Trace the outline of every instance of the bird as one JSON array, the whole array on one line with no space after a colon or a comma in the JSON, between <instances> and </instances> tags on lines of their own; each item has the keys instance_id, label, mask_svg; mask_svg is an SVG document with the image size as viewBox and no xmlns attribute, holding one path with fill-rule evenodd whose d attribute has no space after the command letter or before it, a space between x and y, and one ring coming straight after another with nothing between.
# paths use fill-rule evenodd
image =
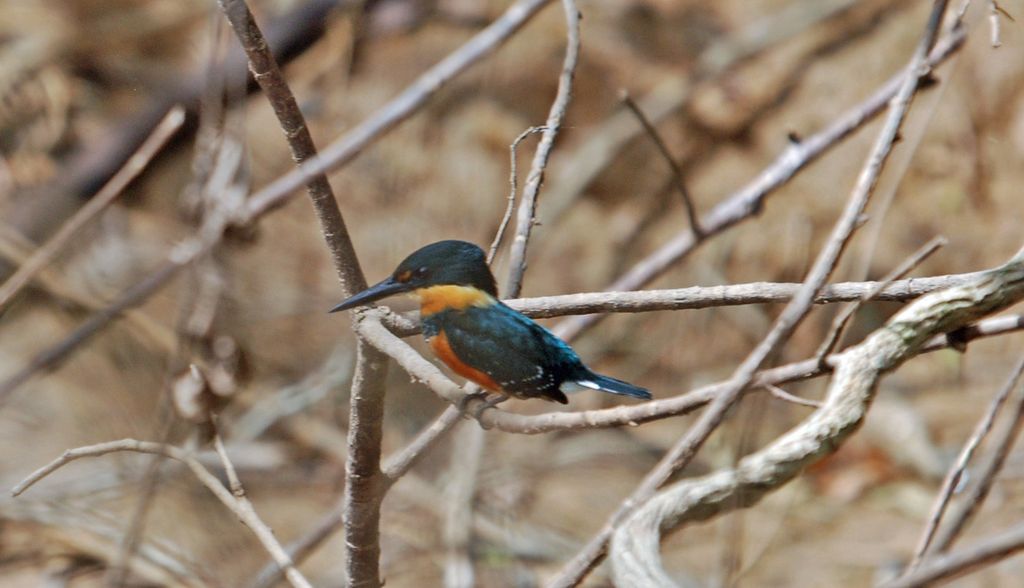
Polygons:
<instances>
[{"instance_id":1,"label":"bird","mask_svg":"<svg viewBox=\"0 0 1024 588\"><path fill-rule=\"evenodd\" d=\"M410 294L419 301L423 335L434 354L454 372L493 394L490 405L512 396L520 399L541 398L563 404L568 404L567 393L589 389L646 400L653 398L647 389L593 371L585 365L574 350L550 331L499 300L495 280L481 248L472 243L456 240L444 240L424 246L406 257L386 279L350 297L332 308L330 312L348 310L399 294Z\"/></svg>"}]
</instances>

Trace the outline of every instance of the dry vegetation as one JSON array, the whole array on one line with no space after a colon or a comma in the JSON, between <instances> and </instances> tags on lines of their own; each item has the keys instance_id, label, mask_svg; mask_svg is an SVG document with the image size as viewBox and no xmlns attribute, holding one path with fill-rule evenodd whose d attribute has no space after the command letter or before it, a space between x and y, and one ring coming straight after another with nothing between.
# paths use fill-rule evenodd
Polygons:
<instances>
[{"instance_id":1,"label":"dry vegetation","mask_svg":"<svg viewBox=\"0 0 1024 588\"><path fill-rule=\"evenodd\" d=\"M295 168L268 100L242 90L236 39L215 2L204 0L1 0L0 5L0 275L4 280L96 193L171 105L181 101L191 114L174 140L0 312L0 487L11 488L67 449L126 438L153 441L150 454L119 452L69 463L18 497L0 496L0 585L94 585L250 586L273 565L264 544L193 475L200 464L229 487L203 408L189 421L170 398L190 395L190 363L202 372L225 445L253 507L285 546L311 532L337 510L345 489L350 390L357 366L352 322L324 312L344 295L310 201L297 189L290 203L255 219L238 217L243 198ZM581 46L570 103L540 193L521 297L600 291L803 281L847 203L885 114L829 148L734 225L715 227L712 212L775 161L865 101L912 59L932 6L923 0L579 0ZM889 580L911 560L947 471L1023 355L1022 335L1011 332L912 358L884 380L861 428L840 447L746 510L742 491L719 515L664 538L660 562L680 585L863 586ZM462 421L389 488L380 513L380 571L388 586L536 586L554 579L665 454L702 417L693 407L638 425L517 434L513 415L612 408L618 398L582 393L567 408L513 400L475 420ZM912 277L964 274L998 266L1020 249L1024 211L1024 3L973 1L965 17L966 40L921 84L865 216L829 282L879 280L939 234L949 243L912 269ZM421 244L449 237L489 245L505 210L509 187L509 144L527 128L545 124L558 86L567 40L564 11L553 1L495 52L461 74L329 178L366 278L374 282ZM346 1L312 25L300 20L301 46L281 66L320 148L343 136L504 12L506 1ZM613 314L597 324L546 318L596 370L649 387L660 401L730 378L783 310L776 302ZM731 468L799 424L815 410L754 388L743 398L673 482ZM970 547L1020 524L1024 459L1011 449L987 495L974 490L999 448L989 439L979 445L953 509L972 501L982 507L953 548ZM386 377L383 454L403 449L449 405L392 361ZM676 176L621 96L624 90L648 116L677 164L708 236L691 252L641 283L616 281L691 228ZM764 367L813 358L841 305L818 305ZM335 530L298 568L314 586L341 586L348 572L341 531ZM898 293L859 309L841 347L856 345L907 303ZM955 581L960 586L1017 586L1024 575L1022 558L1008 558ZM148 290L138 285L197 234L207 251ZM269 37L307 0L253 0L252 7ZM1024 390L1010 386L991 439L1015 437ZM829 377L778 385L802 399L822 400ZM108 325L97 317L128 290L138 293L139 305ZM525 185L539 132L518 146L518 184ZM603 564L582 585L611 585L612 568ZM509 270L508 235L494 265L502 283ZM67 339L88 320L103 326L93 337ZM461 391L419 373L449 399ZM165 461L162 441L182 448ZM43 360L59 344L69 353ZM211 64L234 64L224 76Z\"/></svg>"}]
</instances>

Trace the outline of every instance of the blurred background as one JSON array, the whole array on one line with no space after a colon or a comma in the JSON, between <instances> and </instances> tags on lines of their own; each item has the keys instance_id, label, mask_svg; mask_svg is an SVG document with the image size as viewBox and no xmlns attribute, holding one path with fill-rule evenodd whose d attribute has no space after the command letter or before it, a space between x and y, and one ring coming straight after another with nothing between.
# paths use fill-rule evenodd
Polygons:
<instances>
[{"instance_id":1,"label":"blurred background","mask_svg":"<svg viewBox=\"0 0 1024 588\"><path fill-rule=\"evenodd\" d=\"M628 92L657 124L703 214L748 183L797 137L810 135L869 96L911 58L932 3L921 0L580 0L582 45L573 98L542 189L523 297L599 290L689 225L666 164L619 97ZM184 128L136 181L0 314L0 378L10 378L159 265L173 246L194 233L210 203L203 185L218 145L240 146L244 155L231 184L245 194L293 168L287 145L264 96L246 94L225 20L210 0L1 0L0 5L0 209L3 276L90 198L171 104L182 103L192 112ZM302 194L252 227L232 232L210 258L179 276L54 367L32 376L0 404L0 486L8 488L68 448L128 437L194 443L194 426L175 416L167 398L188 362L201 364L222 381L224 438L254 506L284 544L302 535L336 507L344 482L344 448L354 343L347 317L324 312L343 297L310 204ZM755 507L684 529L667 540L662 555L671 572L700 586L869 586L911 555L944 472L1022 352L1021 334L974 342L965 355L948 350L914 359L886 380L864 428L839 451ZM985 1L970 6L968 44L935 72L940 83L919 94L861 231L834 280L880 278L936 234L950 243L914 271L917 276L971 272L997 265L1021 246L1024 173L1024 3L1004 0L1000 48L992 48ZM496 53L452 82L419 112L330 178L368 280L381 280L410 250L451 237L489 245L507 203L510 142L547 118L566 44L562 10L550 5ZM537 586L569 559L692 422L690 415L629 428L526 436L487 431L470 499L473 516L468 551L478 586ZM320 147L339 137L502 13L508 2L471 0L250 1L266 34L288 39L285 72ZM149 456L117 454L71 464L17 499L0 494L0 586L101 586L156 471ZM850 137L770 196L760 214L710 240L647 287L666 288L762 281L800 282L849 194L878 126L877 121ZM767 331L779 305L613 315L573 344L590 366L667 397L726 378ZM251 586L268 557L252 535L180 466L163 464L127 585ZM382 573L390 587L444 585L451 495L464 433L456 432L388 493L382 519ZM812 410L758 393L747 397L682 476L725 468L797 424ZM399 449L446 407L439 398L392 365L387 388L385 451ZM968 538L989 536L1017 518L1024 501L1024 456L1013 453ZM811 357L837 310L818 306L776 362ZM301 567L317 586L342 586L341 541L335 536ZM1018 586L1024 564L1012 559L956 582L961 586ZM512 400L504 408L523 413L610 407L616 398L578 394L568 408ZM846 344L877 328L900 305L873 302L859 312ZM792 394L820 399L826 380L786 386ZM519 147L520 180L524 180L537 136ZM496 257L496 275L506 276L506 248ZM603 567L585 585L609 585Z\"/></svg>"}]
</instances>

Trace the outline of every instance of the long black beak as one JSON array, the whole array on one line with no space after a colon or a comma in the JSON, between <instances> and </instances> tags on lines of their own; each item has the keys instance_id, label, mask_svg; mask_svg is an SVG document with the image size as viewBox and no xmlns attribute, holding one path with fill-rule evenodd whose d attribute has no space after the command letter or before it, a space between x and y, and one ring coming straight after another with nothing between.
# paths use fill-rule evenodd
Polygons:
<instances>
[{"instance_id":1,"label":"long black beak","mask_svg":"<svg viewBox=\"0 0 1024 588\"><path fill-rule=\"evenodd\" d=\"M377 284L347 299L331 309L330 313L346 310L373 302L395 294L407 292L414 288L410 284L399 282L390 277Z\"/></svg>"}]
</instances>

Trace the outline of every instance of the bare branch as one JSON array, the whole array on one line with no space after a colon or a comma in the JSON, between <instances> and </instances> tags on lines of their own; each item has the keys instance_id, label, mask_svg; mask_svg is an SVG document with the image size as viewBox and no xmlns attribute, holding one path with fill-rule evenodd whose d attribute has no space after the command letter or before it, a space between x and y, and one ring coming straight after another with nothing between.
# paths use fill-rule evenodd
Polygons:
<instances>
[{"instance_id":1,"label":"bare branch","mask_svg":"<svg viewBox=\"0 0 1024 588\"><path fill-rule=\"evenodd\" d=\"M379 509L384 495L384 485L380 468L386 357L360 342L357 346L357 362L352 385L345 494L346 527L346 569L350 585L356 587L381 586L379 571ZM251 71L270 101L291 149L298 171L317 156L316 148L300 110L244 0L219 0L248 57ZM367 284L346 227L325 174L321 171L306 175L305 181L341 282L344 295L350 296L366 288Z\"/></svg>"},{"instance_id":2,"label":"bare branch","mask_svg":"<svg viewBox=\"0 0 1024 588\"><path fill-rule=\"evenodd\" d=\"M788 302L799 289L800 284L791 283L754 282L754 283L627 292L594 292L508 300L503 301L517 311L534 318L548 318L568 315L594 313L633 313L672 310L688 310L719 307ZM978 272L906 279L893 282L879 291L872 299L876 301L908 301L934 291L967 283L978 276ZM885 285L883 282L843 282L824 286L814 298L816 305L857 300ZM388 313L381 318L391 331L403 337L420 333L416 314L402 315ZM552 330L570 341L576 333L562 328L567 323L563 321Z\"/></svg>"},{"instance_id":3,"label":"bare branch","mask_svg":"<svg viewBox=\"0 0 1024 588\"><path fill-rule=\"evenodd\" d=\"M567 26L567 46L555 98L550 109L541 139L537 147L518 208L516 233L510 247L509 273L505 289L505 296L515 297L519 295L522 287L523 276L526 269L526 254L528 243L533 227L536 223L536 210L538 196L552 148L559 131L572 95L572 85L579 54L579 25L580 15L573 0L562 0Z\"/></svg>"},{"instance_id":4,"label":"bare branch","mask_svg":"<svg viewBox=\"0 0 1024 588\"><path fill-rule=\"evenodd\" d=\"M510 175L509 179L510 189L506 209L500 222L494 238L488 250L487 259L488 265L492 263L514 211L515 199L518 189L518 177L516 149L520 143L532 134L546 130L545 126L535 126L527 129L517 136L509 146L510 156Z\"/></svg>"},{"instance_id":5,"label":"bare branch","mask_svg":"<svg viewBox=\"0 0 1024 588\"><path fill-rule=\"evenodd\" d=\"M184 121L184 110L179 106L171 109L133 155L127 161L110 179L97 194L93 197L69 219L61 227L51 238L34 252L0 287L0 313L4 309L13 297L25 287L39 271L49 264L58 253L92 220L109 206L122 192L128 184L144 170L152 159L181 126Z\"/></svg>"},{"instance_id":6,"label":"bare branch","mask_svg":"<svg viewBox=\"0 0 1024 588\"><path fill-rule=\"evenodd\" d=\"M316 157L317 150L300 109L245 0L219 0L220 5L245 51L252 75L266 95L277 117L296 164L301 167L304 163ZM346 226L325 173L310 173L305 182L309 196L319 219L324 236L330 249L336 270L341 280L344 295L349 296L363 289L367 285L357 258Z\"/></svg>"},{"instance_id":7,"label":"bare branch","mask_svg":"<svg viewBox=\"0 0 1024 588\"><path fill-rule=\"evenodd\" d=\"M773 396L781 400L795 404L815 408L819 408L824 404L821 402L802 398L789 393L773 384L766 384L761 387L766 390Z\"/></svg>"},{"instance_id":8,"label":"bare branch","mask_svg":"<svg viewBox=\"0 0 1024 588\"><path fill-rule=\"evenodd\" d=\"M971 572L1002 560L1024 549L1024 525L1019 525L998 535L976 542L968 547L953 553L940 555L928 560L913 572L899 579L879 584L879 588L914 588L933 585Z\"/></svg>"},{"instance_id":9,"label":"bare branch","mask_svg":"<svg viewBox=\"0 0 1024 588\"><path fill-rule=\"evenodd\" d=\"M68 463L82 458L93 457L124 451L158 455L183 463L204 486L209 490L257 536L263 546L285 572L286 577L293 588L311 588L310 584L294 566L287 554L277 541L272 532L260 518L247 500L240 500L221 484L219 480L186 451L174 446L131 439L120 440L66 450L62 456L34 472L12 489L13 496L17 497L36 483Z\"/></svg>"},{"instance_id":10,"label":"bare branch","mask_svg":"<svg viewBox=\"0 0 1024 588\"><path fill-rule=\"evenodd\" d=\"M385 459L382 469L388 485L392 484L414 466L427 450L442 436L452 429L462 419L462 412L455 406L449 406L444 412L427 427L420 432L415 439L406 446Z\"/></svg>"},{"instance_id":11,"label":"bare branch","mask_svg":"<svg viewBox=\"0 0 1024 588\"><path fill-rule=\"evenodd\" d=\"M1000 20L1000 14L1005 12L998 4L997 0L988 0L988 14L990 26L990 42L993 49L998 48L1002 45L1001 41Z\"/></svg>"},{"instance_id":12,"label":"bare branch","mask_svg":"<svg viewBox=\"0 0 1024 588\"><path fill-rule=\"evenodd\" d=\"M473 564L470 552L474 499L483 452L486 444L485 431L474 423L468 421L458 431L452 447L449 467L445 475L443 533L446 555L444 567L444 584L446 588L471 588L475 585Z\"/></svg>"},{"instance_id":13,"label":"bare branch","mask_svg":"<svg viewBox=\"0 0 1024 588\"><path fill-rule=\"evenodd\" d=\"M1020 389L1018 393L1007 423L992 439L992 450L985 460L977 469L976 481L962 496L957 509L947 517L949 521L936 536L931 547L926 553L926 559L932 554L944 552L950 549L972 518L980 509L988 496L996 477L1001 470L1024 425L1024 389Z\"/></svg>"},{"instance_id":14,"label":"bare branch","mask_svg":"<svg viewBox=\"0 0 1024 588\"><path fill-rule=\"evenodd\" d=\"M680 167L673 157L667 146L654 126L641 109L626 91L622 91L620 98L622 102L635 116L670 168L676 189L680 192L689 221L691 231L694 235L695 240L699 241L705 237L705 233L700 226L697 212L685 183L684 177Z\"/></svg>"},{"instance_id":15,"label":"bare branch","mask_svg":"<svg viewBox=\"0 0 1024 588\"><path fill-rule=\"evenodd\" d=\"M932 239L913 254L882 279L877 286L868 291L856 301L844 307L842 311L835 317L816 355L820 360L832 353L842 336L849 321L860 307L864 303L872 299L893 282L910 272L928 257L949 242L943 237L939 236Z\"/></svg>"},{"instance_id":16,"label":"bare branch","mask_svg":"<svg viewBox=\"0 0 1024 588\"><path fill-rule=\"evenodd\" d=\"M1022 359L992 401L986 413L977 424L972 434L962 449L955 463L947 473L928 518L928 522L916 549L913 558L905 570L905 575L917 568L929 547L953 493L958 485L967 466L977 448L991 429L999 412L1009 395L1016 386L1024 372L1024 359Z\"/></svg>"}]
</instances>

